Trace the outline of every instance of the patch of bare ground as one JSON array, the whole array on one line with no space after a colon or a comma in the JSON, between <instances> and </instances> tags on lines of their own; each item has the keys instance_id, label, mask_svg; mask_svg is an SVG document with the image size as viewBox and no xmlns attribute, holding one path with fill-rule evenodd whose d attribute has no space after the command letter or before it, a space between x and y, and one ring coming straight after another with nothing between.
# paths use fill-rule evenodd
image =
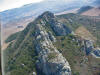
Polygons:
<instances>
[{"instance_id":1,"label":"patch of bare ground","mask_svg":"<svg viewBox=\"0 0 100 75\"><path fill-rule=\"evenodd\" d=\"M9 44L10 43L3 43L2 48L2 50L5 50Z\"/></svg>"},{"instance_id":2,"label":"patch of bare ground","mask_svg":"<svg viewBox=\"0 0 100 75\"><path fill-rule=\"evenodd\" d=\"M15 33L23 30L28 24L29 23L34 20L32 18L28 18L28 19L19 20L18 22L16 21L10 22L6 24L6 27L3 27L2 31L2 35L3 39L2 37L3 42L2 46L2 50L6 49L9 44L10 43L5 43L5 41L7 38L9 36ZM18 28L18 26L23 26L20 28Z\"/></svg>"},{"instance_id":3,"label":"patch of bare ground","mask_svg":"<svg viewBox=\"0 0 100 75\"><path fill-rule=\"evenodd\" d=\"M80 26L80 27L76 29L75 34L84 39L89 40L97 40L97 38L92 35L84 26Z\"/></svg>"}]
</instances>

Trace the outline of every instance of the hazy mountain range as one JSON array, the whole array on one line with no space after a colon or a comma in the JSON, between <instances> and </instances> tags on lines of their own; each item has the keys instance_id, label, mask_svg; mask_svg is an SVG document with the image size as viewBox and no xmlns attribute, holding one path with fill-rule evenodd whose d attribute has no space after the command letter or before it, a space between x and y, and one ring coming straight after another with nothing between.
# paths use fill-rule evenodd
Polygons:
<instances>
[{"instance_id":1,"label":"hazy mountain range","mask_svg":"<svg viewBox=\"0 0 100 75\"><path fill-rule=\"evenodd\" d=\"M33 16L36 17L37 16L45 11L51 11L55 13L60 12L71 9L77 8L82 6L84 4L80 4L80 2L76 2L74 5L74 2L70 3L66 3L68 2L64 0L60 1L61 0L53 0L55 1L51 0L47 0L49 1L45 1L38 3L29 4L22 6L22 7L9 10L2 12L0 14L2 18L3 23L5 23L16 19L16 20L21 18Z\"/></svg>"},{"instance_id":2,"label":"hazy mountain range","mask_svg":"<svg viewBox=\"0 0 100 75\"><path fill-rule=\"evenodd\" d=\"M94 0L92 1L88 0L90 1L75 0L69 1L65 0L59 1L61 0L45 0L45 1L38 3L34 3L25 5L19 8L17 8L9 10L4 11L0 13L1 17L1 19L3 22L1 23L5 23L4 24L10 21L17 20L23 18L29 17L32 16L36 17L37 16L45 11L50 11L54 13L61 12L69 10L76 8L79 8L85 5L92 4L90 3L94 2ZM98 5L98 1L100 0L98 0L93 4L97 3Z\"/></svg>"}]
</instances>

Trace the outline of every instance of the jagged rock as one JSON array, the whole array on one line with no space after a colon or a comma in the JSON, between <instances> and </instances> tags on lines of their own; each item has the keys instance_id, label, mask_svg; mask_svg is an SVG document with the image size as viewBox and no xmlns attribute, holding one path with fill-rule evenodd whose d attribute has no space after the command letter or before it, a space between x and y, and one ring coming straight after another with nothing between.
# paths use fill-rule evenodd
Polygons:
<instances>
[{"instance_id":1,"label":"jagged rock","mask_svg":"<svg viewBox=\"0 0 100 75\"><path fill-rule=\"evenodd\" d=\"M88 55L92 52L94 48L93 41L89 40L84 40L84 45L85 43L84 47L85 46L86 55Z\"/></svg>"},{"instance_id":2,"label":"jagged rock","mask_svg":"<svg viewBox=\"0 0 100 75\"><path fill-rule=\"evenodd\" d=\"M55 40L54 38L55 38L50 32L46 32L46 30L44 30L44 26L40 24L37 24L36 26L37 30L36 28L35 38L36 36L35 41L35 45L36 51L39 57L38 56L37 67L38 71L42 72L41 73L41 74L48 75L71 75L71 70L70 66L68 62L63 56L56 48L57 47L54 47L52 43L52 39Z\"/></svg>"},{"instance_id":3,"label":"jagged rock","mask_svg":"<svg viewBox=\"0 0 100 75\"><path fill-rule=\"evenodd\" d=\"M49 25L50 25L50 26L55 33L55 34L59 36L60 35L67 35L72 32L67 26L63 24L58 21L57 20L57 19L54 15L54 14L48 11L42 14L42 15L37 18L39 19L43 19L41 21L42 25L47 25L45 26ZM43 22L43 20L44 20L44 21ZM49 24L46 24L47 23Z\"/></svg>"},{"instance_id":4,"label":"jagged rock","mask_svg":"<svg viewBox=\"0 0 100 75\"><path fill-rule=\"evenodd\" d=\"M93 54L93 56L97 57L95 58L100 58L100 49L95 49L92 54Z\"/></svg>"},{"instance_id":5,"label":"jagged rock","mask_svg":"<svg viewBox=\"0 0 100 75\"><path fill-rule=\"evenodd\" d=\"M51 41L56 42L56 38L54 36L53 37L51 32L50 32L48 32L49 37Z\"/></svg>"}]
</instances>

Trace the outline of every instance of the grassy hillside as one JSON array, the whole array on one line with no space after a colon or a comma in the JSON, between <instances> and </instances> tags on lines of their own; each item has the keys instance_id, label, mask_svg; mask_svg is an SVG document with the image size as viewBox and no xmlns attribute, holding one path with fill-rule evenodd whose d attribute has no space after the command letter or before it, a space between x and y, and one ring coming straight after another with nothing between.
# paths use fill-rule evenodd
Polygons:
<instances>
[{"instance_id":1,"label":"grassy hillside","mask_svg":"<svg viewBox=\"0 0 100 75\"><path fill-rule=\"evenodd\" d=\"M15 41L16 42L11 42L7 49L4 51L4 55L6 59L5 60L5 70L7 75L31 75L33 74L31 73L36 71L35 68L36 70L35 65L36 59L36 55L34 51L34 44L33 46L34 42L33 43L34 39L34 36L33 38L34 34L34 27L31 26L35 26L30 24L32 23L30 23L26 29L21 32L20 32ZM29 28L32 27L31 29Z\"/></svg>"},{"instance_id":2,"label":"grassy hillside","mask_svg":"<svg viewBox=\"0 0 100 75\"><path fill-rule=\"evenodd\" d=\"M98 39L92 35L84 26L81 26L75 30L75 34L84 39L88 40L92 40L96 41Z\"/></svg>"},{"instance_id":3,"label":"grassy hillside","mask_svg":"<svg viewBox=\"0 0 100 75\"><path fill-rule=\"evenodd\" d=\"M57 42L54 44L63 55L69 62L71 66L72 72L73 75L79 75L79 71L77 71L74 67L80 62L83 55L84 55L81 50L80 51L81 46L78 46L78 42L72 41L72 37L73 38L75 37L70 35L68 36L57 36L56 39L57 37ZM78 61L78 59L79 59L79 60Z\"/></svg>"},{"instance_id":4,"label":"grassy hillside","mask_svg":"<svg viewBox=\"0 0 100 75\"><path fill-rule=\"evenodd\" d=\"M86 55L82 48L82 45L78 43L80 42L78 42L74 41L73 38L77 38L75 36L71 35L67 36L57 36L56 39L57 37L57 42L55 43L54 44L63 55L68 61L70 63L72 71L72 75L99 75L100 73L99 71L100 67L100 59L97 59L92 56L91 55L87 56Z\"/></svg>"},{"instance_id":5,"label":"grassy hillside","mask_svg":"<svg viewBox=\"0 0 100 75\"><path fill-rule=\"evenodd\" d=\"M5 41L5 43L11 42L11 41L15 40L20 32L17 32L17 33L10 35Z\"/></svg>"},{"instance_id":6,"label":"grassy hillside","mask_svg":"<svg viewBox=\"0 0 100 75\"><path fill-rule=\"evenodd\" d=\"M97 17L95 17L83 16L76 14L71 13L69 14L65 14L57 16L59 21L62 22L68 26L74 31L76 31L76 29L80 27L81 26L87 27L86 28L92 35L98 39L97 43L100 47L100 38L99 40L100 36L100 17L99 16ZM94 24L95 26L95 33L94 30Z\"/></svg>"}]
</instances>

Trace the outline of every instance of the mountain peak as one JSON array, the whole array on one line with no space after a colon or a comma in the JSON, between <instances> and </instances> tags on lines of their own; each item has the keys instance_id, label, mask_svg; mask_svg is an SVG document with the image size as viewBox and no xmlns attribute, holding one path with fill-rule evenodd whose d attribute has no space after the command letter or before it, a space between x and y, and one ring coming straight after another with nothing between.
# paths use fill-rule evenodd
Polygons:
<instances>
[{"instance_id":1,"label":"mountain peak","mask_svg":"<svg viewBox=\"0 0 100 75\"><path fill-rule=\"evenodd\" d=\"M49 11L47 11L42 14L46 15L44 14L50 14L51 15L52 14L53 16L53 13Z\"/></svg>"},{"instance_id":2,"label":"mountain peak","mask_svg":"<svg viewBox=\"0 0 100 75\"><path fill-rule=\"evenodd\" d=\"M54 14L52 12L48 11L44 12L41 16L40 14L39 18L47 17L50 18L54 18Z\"/></svg>"}]
</instances>

